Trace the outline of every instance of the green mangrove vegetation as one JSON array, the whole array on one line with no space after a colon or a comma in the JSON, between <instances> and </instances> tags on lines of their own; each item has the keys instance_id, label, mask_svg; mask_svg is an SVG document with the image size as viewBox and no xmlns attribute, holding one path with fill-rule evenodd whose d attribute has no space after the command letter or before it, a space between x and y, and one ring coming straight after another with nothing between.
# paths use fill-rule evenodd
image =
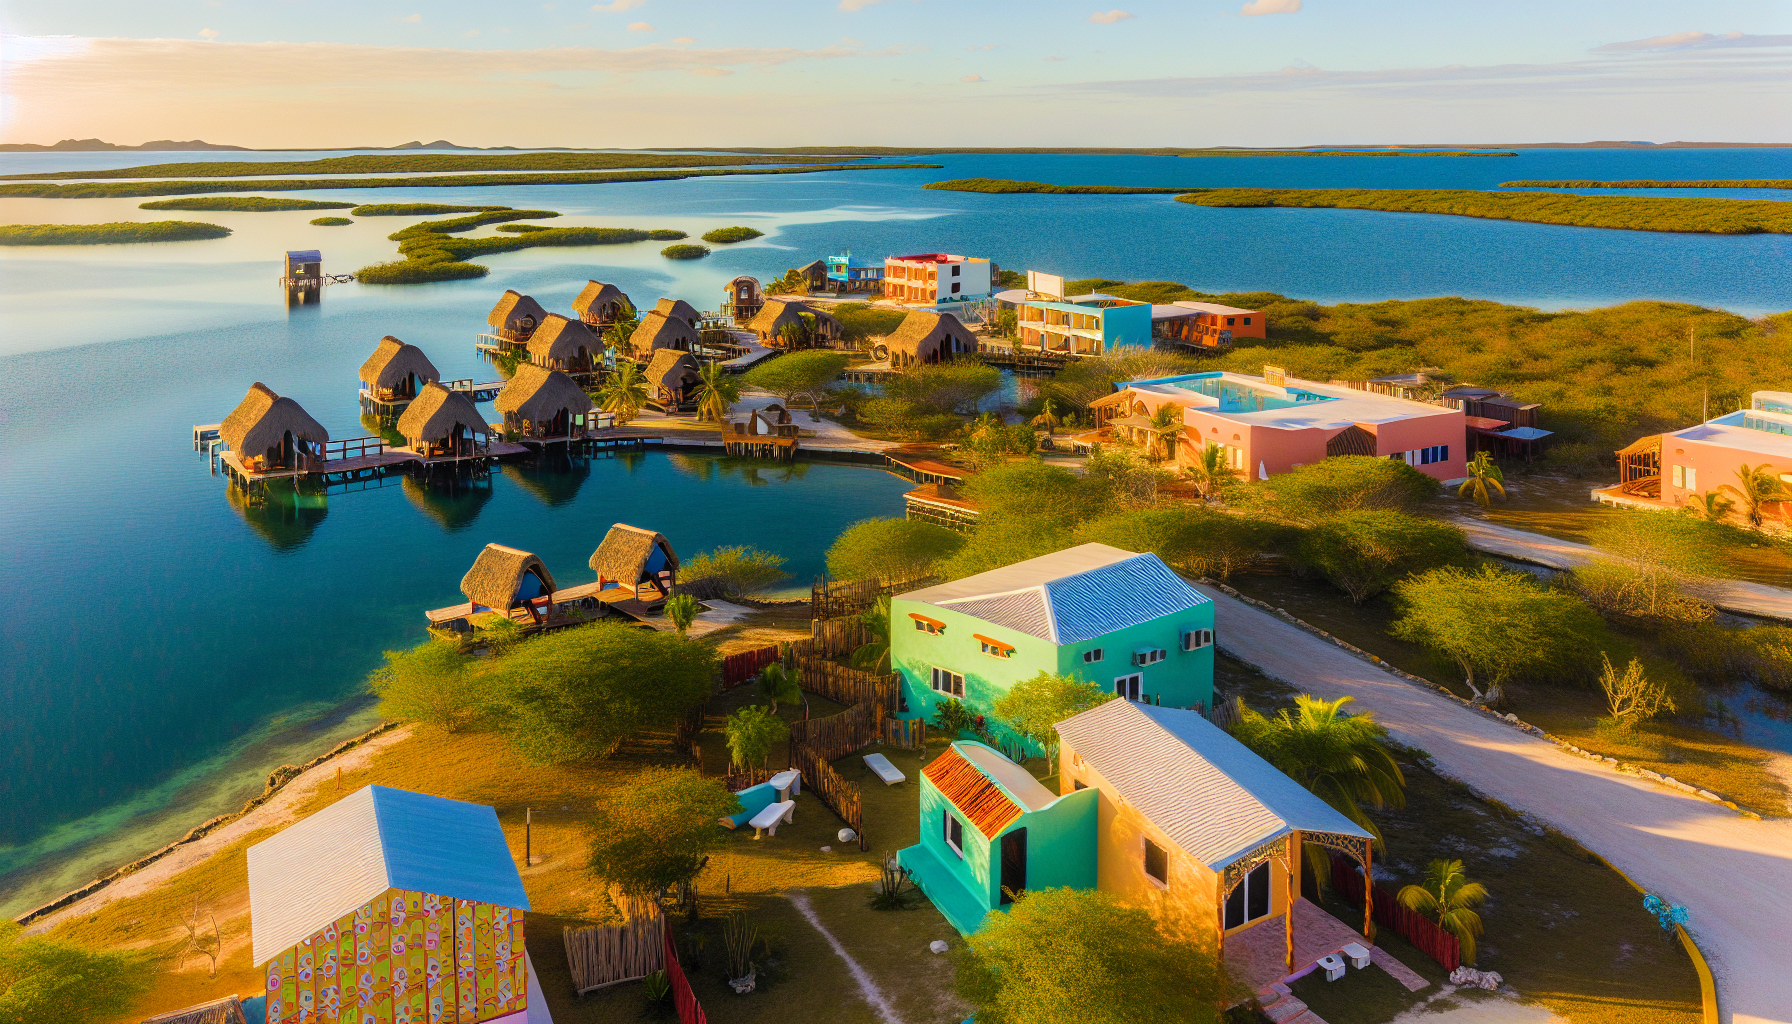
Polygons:
<instances>
[{"instance_id":1,"label":"green mangrove vegetation","mask_svg":"<svg viewBox=\"0 0 1792 1024\"><path fill-rule=\"evenodd\" d=\"M367 204L354 206L350 213L356 217L385 216L435 215L453 213L468 213L509 208L498 206L465 206L431 203L405 203L403 204Z\"/></svg>"},{"instance_id":2,"label":"green mangrove vegetation","mask_svg":"<svg viewBox=\"0 0 1792 1024\"><path fill-rule=\"evenodd\" d=\"M223 212L274 212L278 211L347 209L353 207L353 203L250 196L218 196L160 200L139 204L139 209Z\"/></svg>"},{"instance_id":3,"label":"green mangrove vegetation","mask_svg":"<svg viewBox=\"0 0 1792 1024\"><path fill-rule=\"evenodd\" d=\"M678 241L688 237L688 233L677 229L653 229L648 232L648 237L653 240L672 241Z\"/></svg>"},{"instance_id":4,"label":"green mangrove vegetation","mask_svg":"<svg viewBox=\"0 0 1792 1024\"><path fill-rule=\"evenodd\" d=\"M676 244L661 249L661 255L670 259L686 260L703 258L710 254L711 250L706 246L691 244Z\"/></svg>"},{"instance_id":5,"label":"green mangrove vegetation","mask_svg":"<svg viewBox=\"0 0 1792 1024\"><path fill-rule=\"evenodd\" d=\"M1212 207L1290 207L1352 209L1437 214L1608 229L1727 234L1792 233L1792 203L1761 200L1578 195L1558 193L1404 189L1276 189L1232 188L1200 191L1177 197L1177 201Z\"/></svg>"},{"instance_id":6,"label":"green mangrove vegetation","mask_svg":"<svg viewBox=\"0 0 1792 1024\"><path fill-rule=\"evenodd\" d=\"M1192 191L1187 188L1111 186L1066 186L1027 181L985 178L967 178L925 184L924 189L995 194L1039 193L1044 194L1182 194Z\"/></svg>"},{"instance_id":7,"label":"green mangrove vegetation","mask_svg":"<svg viewBox=\"0 0 1792 1024\"><path fill-rule=\"evenodd\" d=\"M344 217L329 216L312 219L309 223L315 226L342 226L354 223L352 219Z\"/></svg>"},{"instance_id":8,"label":"green mangrove vegetation","mask_svg":"<svg viewBox=\"0 0 1792 1024\"><path fill-rule=\"evenodd\" d=\"M231 235L231 229L210 223L183 221L152 221L148 222L117 222L82 225L52 224L26 224L0 225L0 245L45 245L116 244L177 241L221 238Z\"/></svg>"},{"instance_id":9,"label":"green mangrove vegetation","mask_svg":"<svg viewBox=\"0 0 1792 1024\"><path fill-rule=\"evenodd\" d=\"M391 176L387 177L337 178L88 181L65 183L21 181L0 184L0 197L37 198L110 198L240 192L389 188L499 187L517 185L569 185L681 180L696 177L747 175L797 174L855 170L940 169L938 164L831 164L790 167L730 167L710 169L502 174L458 174L421 177Z\"/></svg>"},{"instance_id":10,"label":"green mangrove vegetation","mask_svg":"<svg viewBox=\"0 0 1792 1024\"><path fill-rule=\"evenodd\" d=\"M1745 188L1754 189L1792 189L1792 179L1704 180L1669 180L1647 179L1643 180L1521 180L1501 183L1499 188L1650 189L1682 188L1687 189Z\"/></svg>"},{"instance_id":11,"label":"green mangrove vegetation","mask_svg":"<svg viewBox=\"0 0 1792 1024\"><path fill-rule=\"evenodd\" d=\"M1150 148L1064 147L868 147L812 147L713 149L698 148L696 152L729 152L751 154L813 155L839 157L846 156L913 156L939 154L1022 154L1119 155L1193 157L1482 157L1515 157L1516 152L1495 150L1414 150L1392 149L1267 149L1158 147Z\"/></svg>"},{"instance_id":12,"label":"green mangrove vegetation","mask_svg":"<svg viewBox=\"0 0 1792 1024\"><path fill-rule=\"evenodd\" d=\"M165 163L104 170L60 171L0 176L9 180L222 177L262 176L276 174L350 174L479 171L567 171L653 168L693 168L729 165L785 164L826 162L830 157L787 158L772 156L677 156L660 154L573 153L526 153L485 155L465 154L392 155L372 154L293 161L230 161Z\"/></svg>"},{"instance_id":13,"label":"green mangrove vegetation","mask_svg":"<svg viewBox=\"0 0 1792 1024\"><path fill-rule=\"evenodd\" d=\"M452 219L420 222L401 229L388 236L390 240L400 242L423 235L456 233L488 224L529 219L549 218L561 216L557 211L543 210L519 210L501 207Z\"/></svg>"},{"instance_id":14,"label":"green mangrove vegetation","mask_svg":"<svg viewBox=\"0 0 1792 1024\"><path fill-rule=\"evenodd\" d=\"M483 277L490 272L486 266L466 261L474 257L543 246L581 246L631 243L647 240L648 232L636 229L591 227L547 228L508 236L461 238L435 232L427 232L410 236L401 241L399 249L402 259L364 267L356 272L357 281L372 284L409 284Z\"/></svg>"},{"instance_id":15,"label":"green mangrove vegetation","mask_svg":"<svg viewBox=\"0 0 1792 1024\"><path fill-rule=\"evenodd\" d=\"M495 229L501 232L516 233L526 233L552 229L545 225L505 223L500 225Z\"/></svg>"},{"instance_id":16,"label":"green mangrove vegetation","mask_svg":"<svg viewBox=\"0 0 1792 1024\"><path fill-rule=\"evenodd\" d=\"M763 236L764 232L745 226L735 226L713 229L702 236L703 241L718 244L727 244L746 241Z\"/></svg>"}]
</instances>

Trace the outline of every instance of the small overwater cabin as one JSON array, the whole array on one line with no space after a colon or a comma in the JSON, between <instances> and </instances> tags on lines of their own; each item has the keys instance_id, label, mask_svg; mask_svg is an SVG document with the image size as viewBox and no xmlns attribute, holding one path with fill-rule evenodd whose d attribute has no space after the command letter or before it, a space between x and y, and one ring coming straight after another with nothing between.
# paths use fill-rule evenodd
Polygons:
<instances>
[{"instance_id":1,"label":"small overwater cabin","mask_svg":"<svg viewBox=\"0 0 1792 1024\"><path fill-rule=\"evenodd\" d=\"M246 472L256 474L281 472L302 473L320 467L329 437L328 431L295 401L278 395L261 382L255 382L245 397L219 427L219 435Z\"/></svg>"},{"instance_id":2,"label":"small overwater cabin","mask_svg":"<svg viewBox=\"0 0 1792 1024\"><path fill-rule=\"evenodd\" d=\"M656 350L665 349L688 351L700 342L699 330L682 316L669 315L657 308L643 315L638 326L631 336L630 345L637 358L646 356Z\"/></svg>"},{"instance_id":3,"label":"small overwater cabin","mask_svg":"<svg viewBox=\"0 0 1792 1024\"><path fill-rule=\"evenodd\" d=\"M915 311L907 314L897 330L878 346L887 355L891 369L948 362L959 356L976 353L979 347L975 336L951 313Z\"/></svg>"},{"instance_id":4,"label":"small overwater cabin","mask_svg":"<svg viewBox=\"0 0 1792 1024\"><path fill-rule=\"evenodd\" d=\"M688 352L671 349L656 350L644 373L649 393L648 404L667 414L695 409L697 402L697 391L702 379L697 360Z\"/></svg>"},{"instance_id":5,"label":"small overwater cabin","mask_svg":"<svg viewBox=\"0 0 1792 1024\"><path fill-rule=\"evenodd\" d=\"M317 250L303 250L285 252L283 277L281 283L289 289L321 288L323 281L321 251Z\"/></svg>"},{"instance_id":6,"label":"small overwater cabin","mask_svg":"<svg viewBox=\"0 0 1792 1024\"><path fill-rule=\"evenodd\" d=\"M571 307L583 323L601 332L633 313L633 305L628 296L615 285L590 280L574 300Z\"/></svg>"},{"instance_id":7,"label":"small overwater cabin","mask_svg":"<svg viewBox=\"0 0 1792 1024\"><path fill-rule=\"evenodd\" d=\"M453 460L479 458L488 453L490 428L467 393L452 390L437 382L429 382L398 419L397 428L410 450L427 460L448 459Z\"/></svg>"},{"instance_id":8,"label":"small overwater cabin","mask_svg":"<svg viewBox=\"0 0 1792 1024\"><path fill-rule=\"evenodd\" d=\"M662 534L618 522L612 526L589 560L589 567L598 573L600 592L620 588L633 594L636 599L649 606L663 603L674 591L679 561L669 541Z\"/></svg>"},{"instance_id":9,"label":"small overwater cabin","mask_svg":"<svg viewBox=\"0 0 1792 1024\"><path fill-rule=\"evenodd\" d=\"M792 349L835 346L845 334L842 322L831 314L801 301L772 298L767 301L746 327L758 337L761 343L769 347Z\"/></svg>"},{"instance_id":10,"label":"small overwater cabin","mask_svg":"<svg viewBox=\"0 0 1792 1024\"><path fill-rule=\"evenodd\" d=\"M359 372L361 406L363 410L383 420L401 413L409 403L419 395L425 384L441 380L439 372L419 348L388 334L381 340L374 352L362 365Z\"/></svg>"},{"instance_id":11,"label":"small overwater cabin","mask_svg":"<svg viewBox=\"0 0 1792 1024\"><path fill-rule=\"evenodd\" d=\"M530 1015L530 966L524 947L525 914L531 907L496 812L490 807L380 786L368 786L293 824L247 850L253 962L265 980L265 1014L255 1024L310 1024L341 1019L374 1024L446 1021L525 1024Z\"/></svg>"},{"instance_id":12,"label":"small overwater cabin","mask_svg":"<svg viewBox=\"0 0 1792 1024\"><path fill-rule=\"evenodd\" d=\"M755 277L742 275L730 281L725 290L726 297L721 309L723 316L732 318L736 325L743 325L759 312L765 301L762 283Z\"/></svg>"},{"instance_id":13,"label":"small overwater cabin","mask_svg":"<svg viewBox=\"0 0 1792 1024\"><path fill-rule=\"evenodd\" d=\"M546 310L532 297L507 289L486 319L491 329L491 336L495 337L500 345L511 347L520 346L526 343L548 314Z\"/></svg>"},{"instance_id":14,"label":"small overwater cabin","mask_svg":"<svg viewBox=\"0 0 1792 1024\"><path fill-rule=\"evenodd\" d=\"M556 588L553 578L539 557L529 552L490 542L481 552L461 582L461 591L471 604L470 615L490 611L510 618L518 607L526 611L531 621L538 624L544 622L551 611L551 600Z\"/></svg>"},{"instance_id":15,"label":"small overwater cabin","mask_svg":"<svg viewBox=\"0 0 1792 1024\"><path fill-rule=\"evenodd\" d=\"M505 431L524 443L543 443L565 441L584 437L594 404L588 394L567 374L530 363L519 363L513 378L507 382L494 401L494 408L502 414Z\"/></svg>"},{"instance_id":16,"label":"small overwater cabin","mask_svg":"<svg viewBox=\"0 0 1792 1024\"><path fill-rule=\"evenodd\" d=\"M549 312L525 344L530 362L537 365L575 375L596 373L602 363L604 347L600 334L584 322Z\"/></svg>"}]
</instances>

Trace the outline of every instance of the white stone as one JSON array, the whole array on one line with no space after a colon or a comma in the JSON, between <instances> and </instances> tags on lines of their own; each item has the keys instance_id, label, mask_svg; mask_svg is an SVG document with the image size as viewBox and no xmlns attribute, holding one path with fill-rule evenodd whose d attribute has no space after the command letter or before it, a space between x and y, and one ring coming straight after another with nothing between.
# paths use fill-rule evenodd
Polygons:
<instances>
[{"instance_id":1,"label":"white stone","mask_svg":"<svg viewBox=\"0 0 1792 1024\"><path fill-rule=\"evenodd\" d=\"M821 852L831 852L831 846L823 846L819 848Z\"/></svg>"},{"instance_id":2,"label":"white stone","mask_svg":"<svg viewBox=\"0 0 1792 1024\"><path fill-rule=\"evenodd\" d=\"M856 832L849 828L842 828L837 834L837 840L843 844L854 842L857 838Z\"/></svg>"},{"instance_id":3,"label":"white stone","mask_svg":"<svg viewBox=\"0 0 1792 1024\"><path fill-rule=\"evenodd\" d=\"M934 954L942 954L948 952L949 948L948 943L942 940L935 940L930 943L929 948Z\"/></svg>"}]
</instances>

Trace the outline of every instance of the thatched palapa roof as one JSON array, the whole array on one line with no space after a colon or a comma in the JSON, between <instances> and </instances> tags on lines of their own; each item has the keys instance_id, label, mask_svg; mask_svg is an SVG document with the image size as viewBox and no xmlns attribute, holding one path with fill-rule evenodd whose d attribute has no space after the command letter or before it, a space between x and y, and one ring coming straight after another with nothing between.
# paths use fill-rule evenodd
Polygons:
<instances>
[{"instance_id":1,"label":"thatched palapa roof","mask_svg":"<svg viewBox=\"0 0 1792 1024\"><path fill-rule=\"evenodd\" d=\"M641 581L648 560L656 546L667 556L668 568L677 571L679 561L668 540L662 534L618 522L612 526L588 562L589 567L596 571L601 579L612 580L631 585Z\"/></svg>"},{"instance_id":2,"label":"thatched palapa roof","mask_svg":"<svg viewBox=\"0 0 1792 1024\"><path fill-rule=\"evenodd\" d=\"M411 441L437 442L449 436L457 423L473 434L489 435L490 428L467 393L450 389L437 382L429 382L397 420L397 429L402 436Z\"/></svg>"},{"instance_id":3,"label":"thatched palapa roof","mask_svg":"<svg viewBox=\"0 0 1792 1024\"><path fill-rule=\"evenodd\" d=\"M440 373L419 348L387 334L379 343L374 352L362 365L359 372L359 380L376 388L389 389L403 382L408 374L414 374L422 381L436 381L440 379Z\"/></svg>"},{"instance_id":4,"label":"thatched palapa roof","mask_svg":"<svg viewBox=\"0 0 1792 1024\"><path fill-rule=\"evenodd\" d=\"M818 334L838 336L842 328L841 322L830 313L820 310L800 301L775 298L768 298L759 313L754 316L747 326L751 330L766 338L776 337L786 324L802 324L801 314L808 313L816 317ZM831 333L825 329L825 324L832 324L834 329Z\"/></svg>"},{"instance_id":5,"label":"thatched palapa roof","mask_svg":"<svg viewBox=\"0 0 1792 1024\"><path fill-rule=\"evenodd\" d=\"M885 340L893 365L900 359L908 363L925 363L943 361L955 353L976 352L977 340L953 314L915 311L907 314L901 324Z\"/></svg>"},{"instance_id":6,"label":"thatched palapa roof","mask_svg":"<svg viewBox=\"0 0 1792 1024\"><path fill-rule=\"evenodd\" d=\"M645 380L651 388L676 389L702 381L697 360L687 352L670 349L661 349L655 352L644 373Z\"/></svg>"},{"instance_id":7,"label":"thatched palapa roof","mask_svg":"<svg viewBox=\"0 0 1792 1024\"><path fill-rule=\"evenodd\" d=\"M497 411L537 422L551 419L563 408L574 414L588 413L594 407L590 397L566 374L556 370L550 370L532 363L518 363L515 375L500 391L494 402Z\"/></svg>"},{"instance_id":8,"label":"thatched palapa roof","mask_svg":"<svg viewBox=\"0 0 1792 1024\"><path fill-rule=\"evenodd\" d=\"M662 297L656 304L653 311L665 316L678 318L683 320L694 327L701 319L701 314L685 300L666 298Z\"/></svg>"},{"instance_id":9,"label":"thatched palapa roof","mask_svg":"<svg viewBox=\"0 0 1792 1024\"><path fill-rule=\"evenodd\" d=\"M296 440L319 444L329 441L328 431L305 411L295 400L279 396L264 384L257 382L251 386L245 397L220 426L220 435L232 451L246 457L254 457L281 444L284 434L290 432Z\"/></svg>"},{"instance_id":10,"label":"thatched palapa roof","mask_svg":"<svg viewBox=\"0 0 1792 1024\"><path fill-rule=\"evenodd\" d=\"M649 352L659 349L686 349L699 342L699 334L689 323L679 317L667 315L656 309L647 312L641 319L638 327L631 336L631 344L635 352Z\"/></svg>"},{"instance_id":11,"label":"thatched palapa roof","mask_svg":"<svg viewBox=\"0 0 1792 1024\"><path fill-rule=\"evenodd\" d=\"M532 317L536 324L540 324L548 315L546 310L530 296L521 294L513 290L506 290L487 318L488 325L498 329L518 329L524 317Z\"/></svg>"},{"instance_id":12,"label":"thatched palapa roof","mask_svg":"<svg viewBox=\"0 0 1792 1024\"><path fill-rule=\"evenodd\" d=\"M633 305L626 294L615 285L590 280L573 301L570 307L583 317L602 305L617 303L632 309Z\"/></svg>"},{"instance_id":13,"label":"thatched palapa roof","mask_svg":"<svg viewBox=\"0 0 1792 1024\"><path fill-rule=\"evenodd\" d=\"M532 553L490 542L481 552L461 582L461 592L472 602L504 613L516 606L515 594L524 573L534 570L550 593L557 589L552 576L538 557Z\"/></svg>"},{"instance_id":14,"label":"thatched palapa roof","mask_svg":"<svg viewBox=\"0 0 1792 1024\"><path fill-rule=\"evenodd\" d=\"M604 344L597 332L581 321L550 313L543 319L526 344L526 349L531 359L539 363L575 359L581 347L585 348L588 358L598 359L604 351Z\"/></svg>"},{"instance_id":15,"label":"thatched palapa roof","mask_svg":"<svg viewBox=\"0 0 1792 1024\"><path fill-rule=\"evenodd\" d=\"M158 1014L144 1019L142 1024L245 1024L246 1019L238 995L232 994L219 999L178 1010Z\"/></svg>"}]
</instances>

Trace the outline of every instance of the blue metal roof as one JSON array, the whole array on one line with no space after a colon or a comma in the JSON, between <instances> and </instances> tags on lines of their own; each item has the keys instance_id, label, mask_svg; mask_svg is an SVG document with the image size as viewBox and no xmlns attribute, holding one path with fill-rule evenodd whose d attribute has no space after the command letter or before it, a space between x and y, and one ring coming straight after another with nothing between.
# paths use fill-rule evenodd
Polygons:
<instances>
[{"instance_id":1,"label":"blue metal roof","mask_svg":"<svg viewBox=\"0 0 1792 1024\"><path fill-rule=\"evenodd\" d=\"M529 902L493 807L378 786L370 786L389 883L393 887L528 910Z\"/></svg>"}]
</instances>

